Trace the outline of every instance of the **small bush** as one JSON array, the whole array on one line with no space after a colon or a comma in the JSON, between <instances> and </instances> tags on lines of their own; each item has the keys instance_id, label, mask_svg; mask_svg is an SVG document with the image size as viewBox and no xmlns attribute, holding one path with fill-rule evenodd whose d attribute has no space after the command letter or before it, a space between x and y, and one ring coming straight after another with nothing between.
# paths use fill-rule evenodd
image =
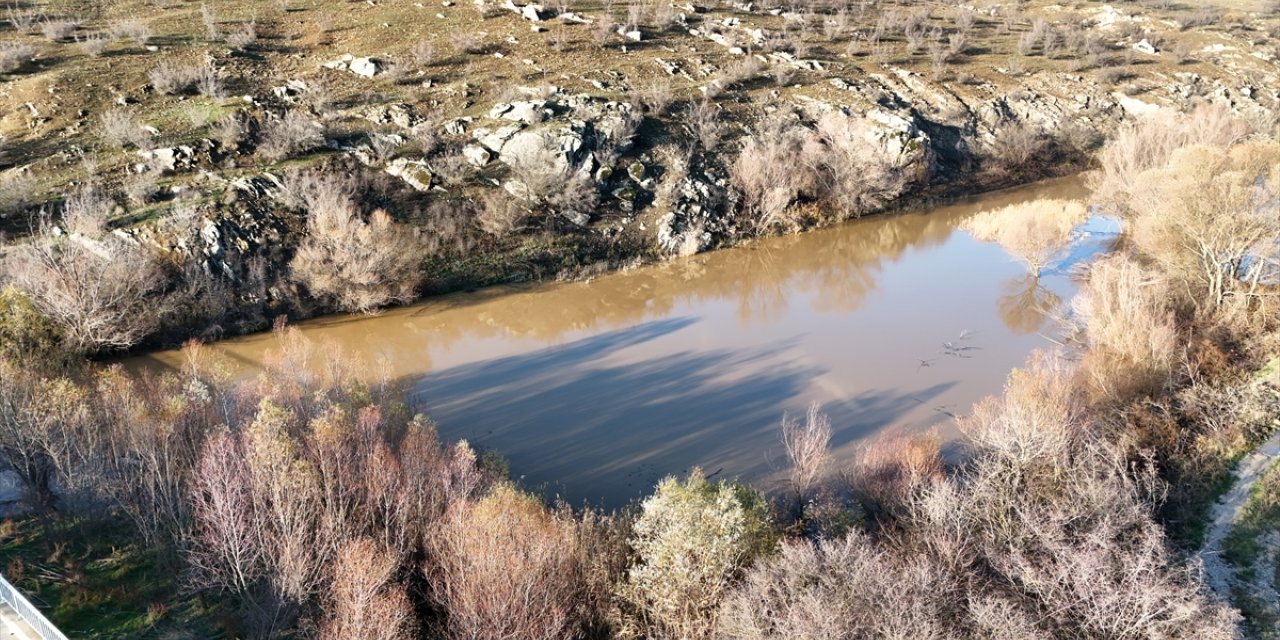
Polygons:
<instances>
[{"instance_id":1,"label":"small bush","mask_svg":"<svg viewBox=\"0 0 1280 640\"><path fill-rule=\"evenodd\" d=\"M101 188L92 184L87 184L68 195L63 208L62 221L68 231L91 237L100 237L104 233L111 212L115 204Z\"/></svg>"},{"instance_id":2,"label":"small bush","mask_svg":"<svg viewBox=\"0 0 1280 640\"><path fill-rule=\"evenodd\" d=\"M129 146L141 149L149 148L150 136L136 121L130 112L122 109L116 108L103 113L100 117L100 134L104 141L113 146L122 149Z\"/></svg>"},{"instance_id":3,"label":"small bush","mask_svg":"<svg viewBox=\"0 0 1280 640\"><path fill-rule=\"evenodd\" d=\"M144 21L136 19L123 19L112 22L109 28L109 32L112 37L116 39L131 39L139 46L144 47L150 44L153 35L150 26Z\"/></svg>"},{"instance_id":4,"label":"small bush","mask_svg":"<svg viewBox=\"0 0 1280 640\"><path fill-rule=\"evenodd\" d=\"M308 205L308 233L299 246L290 265L292 276L307 287L314 297L331 301L342 310L367 313L394 302L406 302L413 299L419 276L420 251L417 240L411 231L392 221L386 212L377 210L365 220L350 200L317 194Z\"/></svg>"},{"instance_id":5,"label":"small bush","mask_svg":"<svg viewBox=\"0 0 1280 640\"><path fill-rule=\"evenodd\" d=\"M60 42L69 39L79 27L78 22L67 20L45 20L41 25L41 32L50 42Z\"/></svg>"},{"instance_id":6,"label":"small bush","mask_svg":"<svg viewBox=\"0 0 1280 640\"><path fill-rule=\"evenodd\" d=\"M165 95L174 95L188 92L194 89L204 74L204 67L196 65L186 66L176 65L167 61L163 61L149 72L148 76L151 86L158 92Z\"/></svg>"},{"instance_id":7,"label":"small bush","mask_svg":"<svg viewBox=\"0 0 1280 640\"><path fill-rule=\"evenodd\" d=\"M220 147L224 149L237 149L245 139L248 133L248 125L244 117L238 112L233 112L225 115L214 122L211 131L212 138L217 141Z\"/></svg>"},{"instance_id":8,"label":"small bush","mask_svg":"<svg viewBox=\"0 0 1280 640\"><path fill-rule=\"evenodd\" d=\"M722 120L719 106L715 101L708 99L702 99L691 102L683 113L683 119L685 127L697 144L703 149L709 152L716 149L727 132L728 125Z\"/></svg>"},{"instance_id":9,"label":"small bush","mask_svg":"<svg viewBox=\"0 0 1280 640\"><path fill-rule=\"evenodd\" d=\"M258 39L256 26L255 22L251 21L224 35L228 45L233 49L239 51L245 51L251 48L256 44Z\"/></svg>"},{"instance_id":10,"label":"small bush","mask_svg":"<svg viewBox=\"0 0 1280 640\"><path fill-rule=\"evenodd\" d=\"M434 598L447 612L447 636L461 640L477 638L517 638L533 640L554 640L576 636L580 576L575 524L548 511L537 499L504 484L476 502L458 505L429 538L433 559L427 566Z\"/></svg>"},{"instance_id":11,"label":"small bush","mask_svg":"<svg viewBox=\"0 0 1280 640\"><path fill-rule=\"evenodd\" d=\"M41 314L29 296L17 287L7 284L0 284L0 360L8 360L12 362L21 362L30 359L52 359L61 347L62 337L57 327Z\"/></svg>"},{"instance_id":12,"label":"small bush","mask_svg":"<svg viewBox=\"0 0 1280 640\"><path fill-rule=\"evenodd\" d=\"M19 70L24 65L32 59L35 54L34 49L29 45L18 43L0 43L0 73L12 73Z\"/></svg>"},{"instance_id":13,"label":"small bush","mask_svg":"<svg viewBox=\"0 0 1280 640\"><path fill-rule=\"evenodd\" d=\"M707 638L714 628L717 608L744 568L754 559L771 551L777 539L760 494L742 485L709 482L696 471L684 482L670 476L659 483L654 493L642 503L630 543L639 560L630 569L619 594L639 610L643 623L660 637Z\"/></svg>"},{"instance_id":14,"label":"small bush","mask_svg":"<svg viewBox=\"0 0 1280 640\"><path fill-rule=\"evenodd\" d=\"M30 32L42 17L41 13L35 9L24 9L15 4L10 4L6 11L6 16L11 25L19 32Z\"/></svg>"},{"instance_id":15,"label":"small bush","mask_svg":"<svg viewBox=\"0 0 1280 640\"><path fill-rule=\"evenodd\" d=\"M322 147L325 143L323 128L318 126L300 111L291 110L286 112L278 119L268 123L263 127L265 131L258 145L258 152L271 161L278 161Z\"/></svg>"},{"instance_id":16,"label":"small bush","mask_svg":"<svg viewBox=\"0 0 1280 640\"><path fill-rule=\"evenodd\" d=\"M484 52L486 46L484 42L481 38L470 32L464 31L460 31L451 36L450 43L454 50L460 54L479 54Z\"/></svg>"},{"instance_id":17,"label":"small bush","mask_svg":"<svg viewBox=\"0 0 1280 640\"><path fill-rule=\"evenodd\" d=\"M424 41L418 41L412 48L410 52L415 61L421 66L428 66L432 64L436 61L436 54L434 46L430 42Z\"/></svg>"},{"instance_id":18,"label":"small bush","mask_svg":"<svg viewBox=\"0 0 1280 640\"><path fill-rule=\"evenodd\" d=\"M76 44L79 49L88 56L94 58L99 57L103 54L110 43L109 39L102 35L95 34L76 40Z\"/></svg>"}]
</instances>

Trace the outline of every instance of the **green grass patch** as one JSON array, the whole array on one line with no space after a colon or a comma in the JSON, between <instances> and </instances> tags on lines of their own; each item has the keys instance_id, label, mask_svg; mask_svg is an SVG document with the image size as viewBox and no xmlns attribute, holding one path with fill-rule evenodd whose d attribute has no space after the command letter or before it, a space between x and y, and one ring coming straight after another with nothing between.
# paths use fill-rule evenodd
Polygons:
<instances>
[{"instance_id":1,"label":"green grass patch","mask_svg":"<svg viewBox=\"0 0 1280 640\"><path fill-rule=\"evenodd\" d=\"M1280 532L1280 461L1274 462L1252 488L1248 500L1244 506L1241 515L1224 541L1224 558L1239 569L1239 576L1252 580L1256 578L1256 561L1264 548L1264 539L1269 533Z\"/></svg>"},{"instance_id":2,"label":"green grass patch","mask_svg":"<svg viewBox=\"0 0 1280 640\"><path fill-rule=\"evenodd\" d=\"M222 638L215 621L221 616L216 605L210 606L195 597L183 596L180 583L181 571L172 560L139 545L127 523L116 521L84 521L47 528L33 518L0 522L0 557L4 557L3 573L69 637L109 640L132 638Z\"/></svg>"}]
</instances>

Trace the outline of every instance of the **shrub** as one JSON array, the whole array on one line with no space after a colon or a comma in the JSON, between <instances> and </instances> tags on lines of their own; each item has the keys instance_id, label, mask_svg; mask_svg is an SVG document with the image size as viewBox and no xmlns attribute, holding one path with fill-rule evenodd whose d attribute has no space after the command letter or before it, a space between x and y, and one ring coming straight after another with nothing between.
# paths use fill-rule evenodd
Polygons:
<instances>
[{"instance_id":1,"label":"shrub","mask_svg":"<svg viewBox=\"0 0 1280 640\"><path fill-rule=\"evenodd\" d=\"M840 218L854 217L884 207L902 192L913 178L913 172L929 172L932 159L926 154L921 155L919 166L913 169L903 165L904 160L894 155L886 145L882 144L872 135L867 122L832 112L821 117L817 124L817 136L825 146L825 152L816 160L823 168L821 179L821 196L838 208Z\"/></svg>"},{"instance_id":2,"label":"shrub","mask_svg":"<svg viewBox=\"0 0 1280 640\"><path fill-rule=\"evenodd\" d=\"M790 478L793 491L804 501L815 486L823 479L826 469L831 431L830 419L822 412L816 403L809 407L803 422L784 416L782 424L782 439L787 456L791 463Z\"/></svg>"},{"instance_id":3,"label":"shrub","mask_svg":"<svg viewBox=\"0 0 1280 640\"><path fill-rule=\"evenodd\" d=\"M1124 256L1115 256L1096 261L1089 269L1089 280L1073 302L1074 317L1082 331L1088 347L1089 370L1100 388L1114 393L1135 390L1167 382L1173 364L1179 355L1177 327L1174 312L1169 306L1170 293L1165 279Z\"/></svg>"},{"instance_id":4,"label":"shrub","mask_svg":"<svg viewBox=\"0 0 1280 640\"><path fill-rule=\"evenodd\" d=\"M43 15L37 9L24 9L16 4L10 4L6 11L6 16L11 25L19 32L30 32Z\"/></svg>"},{"instance_id":5,"label":"shrub","mask_svg":"<svg viewBox=\"0 0 1280 640\"><path fill-rule=\"evenodd\" d=\"M339 554L334 568L329 600L325 607L325 618L320 636L334 640L409 640L415 637L416 625L413 609L403 586L395 582L399 560L394 554L380 548L369 538L359 538L346 543Z\"/></svg>"},{"instance_id":6,"label":"shrub","mask_svg":"<svg viewBox=\"0 0 1280 640\"><path fill-rule=\"evenodd\" d=\"M237 149L247 136L249 127L244 117L238 111L224 115L214 122L210 132L214 140L218 142L219 146L224 149Z\"/></svg>"},{"instance_id":7,"label":"shrub","mask_svg":"<svg viewBox=\"0 0 1280 640\"><path fill-rule=\"evenodd\" d=\"M1040 172L1043 167L1035 162L1044 162L1043 154L1048 146L1048 141L1042 131L1033 124L1023 121L1007 123L995 137L989 154L994 161L996 171L1006 175L1030 174L1034 175Z\"/></svg>"},{"instance_id":8,"label":"shrub","mask_svg":"<svg viewBox=\"0 0 1280 640\"><path fill-rule=\"evenodd\" d=\"M840 539L817 542L796 541L783 544L780 553L748 571L743 585L726 598L719 617L720 637L742 640L811 640L871 638L938 639L957 636L948 633L954 587L952 578L923 560L903 562L878 548L861 534L854 533Z\"/></svg>"},{"instance_id":9,"label":"shrub","mask_svg":"<svg viewBox=\"0 0 1280 640\"><path fill-rule=\"evenodd\" d=\"M714 101L709 99L691 101L683 114L683 121L686 129L701 148L709 152L715 150L727 132L727 125L721 118L720 106Z\"/></svg>"},{"instance_id":10,"label":"shrub","mask_svg":"<svg viewBox=\"0 0 1280 640\"><path fill-rule=\"evenodd\" d=\"M657 486L655 493L643 502L630 541L638 560L630 569L619 594L639 610L642 621L658 635L685 638L707 637L714 628L717 607L746 566L755 558L772 551L776 538L761 495L742 485L709 482L696 470L686 481L668 477Z\"/></svg>"},{"instance_id":11,"label":"shrub","mask_svg":"<svg viewBox=\"0 0 1280 640\"><path fill-rule=\"evenodd\" d=\"M454 32L450 39L450 43L456 53L463 54L479 54L484 52L486 48L484 41L473 33L464 31Z\"/></svg>"},{"instance_id":12,"label":"shrub","mask_svg":"<svg viewBox=\"0 0 1280 640\"><path fill-rule=\"evenodd\" d=\"M102 245L69 239L42 232L37 240L18 249L10 259L8 273L13 282L27 292L38 310L59 328L69 349L80 353L131 347L153 330L167 310L163 295L165 279L153 256L141 247L114 239Z\"/></svg>"},{"instance_id":13,"label":"shrub","mask_svg":"<svg viewBox=\"0 0 1280 640\"><path fill-rule=\"evenodd\" d=\"M204 74L202 66L181 66L173 64L167 61L163 61L149 72L148 77L153 88L161 94L170 95L185 93L193 89Z\"/></svg>"},{"instance_id":14,"label":"shrub","mask_svg":"<svg viewBox=\"0 0 1280 640\"><path fill-rule=\"evenodd\" d=\"M256 44L258 38L255 22L251 21L242 25L238 28L225 35L225 39L228 45L233 49L239 51L244 51L249 49Z\"/></svg>"},{"instance_id":15,"label":"shrub","mask_svg":"<svg viewBox=\"0 0 1280 640\"><path fill-rule=\"evenodd\" d=\"M1205 146L1186 147L1174 152L1162 168L1152 169L1138 175L1131 184L1127 220L1129 234L1136 246L1171 278L1177 295L1197 309L1215 310L1231 298L1249 298L1258 295L1262 275L1280 250L1280 221L1276 204L1280 191L1280 143L1244 143L1229 148Z\"/></svg>"},{"instance_id":16,"label":"shrub","mask_svg":"<svg viewBox=\"0 0 1280 640\"><path fill-rule=\"evenodd\" d=\"M41 314L29 296L13 285L1 284L0 289L0 361L43 364L56 361L55 355L60 347L62 338L56 326Z\"/></svg>"},{"instance_id":17,"label":"shrub","mask_svg":"<svg viewBox=\"0 0 1280 640\"><path fill-rule=\"evenodd\" d=\"M506 185L507 191L522 199L528 209L545 208L549 213L580 222L595 212L599 197L593 180L590 175L567 161L559 150L559 141L551 134L544 134L537 144L525 147L520 153L508 153L505 158L513 177Z\"/></svg>"},{"instance_id":18,"label":"shrub","mask_svg":"<svg viewBox=\"0 0 1280 640\"><path fill-rule=\"evenodd\" d=\"M421 66L429 66L436 61L436 55L434 46L429 41L418 41L412 48L410 52L415 61Z\"/></svg>"},{"instance_id":19,"label":"shrub","mask_svg":"<svg viewBox=\"0 0 1280 640\"><path fill-rule=\"evenodd\" d=\"M295 110L285 111L281 117L264 125L264 132L258 146L258 152L271 161L279 161L321 147L326 143L322 127L313 122L303 113Z\"/></svg>"},{"instance_id":20,"label":"shrub","mask_svg":"<svg viewBox=\"0 0 1280 640\"><path fill-rule=\"evenodd\" d=\"M314 297L330 301L342 310L369 313L386 304L407 302L413 299L419 277L418 266L420 259L418 242L412 231L392 221L386 212L377 210L365 220L351 201L331 198L326 200L314 200L308 205L307 235L300 244L290 265L291 276L305 285Z\"/></svg>"},{"instance_id":21,"label":"shrub","mask_svg":"<svg viewBox=\"0 0 1280 640\"><path fill-rule=\"evenodd\" d=\"M776 229L795 230L799 224L788 212L793 204L802 195L812 196L816 194L817 177L810 160L819 153L817 138L803 127L776 122L763 131L747 138L730 171L732 183L742 194L742 202L750 224L755 231L762 232Z\"/></svg>"},{"instance_id":22,"label":"shrub","mask_svg":"<svg viewBox=\"0 0 1280 640\"><path fill-rule=\"evenodd\" d=\"M41 23L41 32L50 42L58 42L66 40L78 29L79 25L77 22L69 20L46 20Z\"/></svg>"},{"instance_id":23,"label":"shrub","mask_svg":"<svg viewBox=\"0 0 1280 640\"><path fill-rule=\"evenodd\" d=\"M576 635L580 583L575 524L550 512L535 498L502 483L478 501L460 504L447 515L428 540L432 555L427 568L434 599L447 611L447 636L461 640L473 638L519 638L533 640L554 640Z\"/></svg>"},{"instance_id":24,"label":"shrub","mask_svg":"<svg viewBox=\"0 0 1280 640\"><path fill-rule=\"evenodd\" d=\"M76 40L77 47L86 55L94 58L99 57L103 54L110 43L108 38L99 34L95 34Z\"/></svg>"},{"instance_id":25,"label":"shrub","mask_svg":"<svg viewBox=\"0 0 1280 640\"><path fill-rule=\"evenodd\" d=\"M22 66L31 60L35 53L34 49L29 45L18 43L7 42L5 43L0 43L0 73L12 73L19 70Z\"/></svg>"},{"instance_id":26,"label":"shrub","mask_svg":"<svg viewBox=\"0 0 1280 640\"><path fill-rule=\"evenodd\" d=\"M115 204L108 194L95 184L86 184L67 196L63 206L62 221L64 226L69 232L91 237L99 237L104 233L110 215Z\"/></svg>"},{"instance_id":27,"label":"shrub","mask_svg":"<svg viewBox=\"0 0 1280 640\"><path fill-rule=\"evenodd\" d=\"M1119 209L1127 207L1131 188L1140 173L1165 166L1178 148L1196 145L1227 146L1240 139L1249 132L1248 124L1231 113L1229 108L1216 105L1201 105L1188 114L1161 113L1141 119L1122 128L1097 157L1101 168L1091 179L1090 186L1098 199L1108 206Z\"/></svg>"},{"instance_id":28,"label":"shrub","mask_svg":"<svg viewBox=\"0 0 1280 640\"><path fill-rule=\"evenodd\" d=\"M100 116L101 136L109 144L121 149L130 146L140 149L150 148L150 138L148 134L136 121L130 112L119 108L115 108L105 112Z\"/></svg>"},{"instance_id":29,"label":"shrub","mask_svg":"<svg viewBox=\"0 0 1280 640\"><path fill-rule=\"evenodd\" d=\"M758 232L774 229L794 229L800 225L799 212L791 209L793 204L802 200L818 201L831 207L835 218L855 217L882 206L901 193L911 178L908 168L872 135L865 121L834 112L821 116L814 131L798 124L774 120L764 130L747 139L730 172L733 183L743 194L743 205L753 229ZM919 168L926 171L931 159L922 154Z\"/></svg>"},{"instance_id":30,"label":"shrub","mask_svg":"<svg viewBox=\"0 0 1280 640\"><path fill-rule=\"evenodd\" d=\"M1042 269L1049 264L1067 248L1073 238L1073 231L1089 217L1083 202L1064 200L1035 200L977 214L965 220L961 227L980 241L997 243L1004 250L1025 263L1032 276L1038 277Z\"/></svg>"},{"instance_id":31,"label":"shrub","mask_svg":"<svg viewBox=\"0 0 1280 640\"><path fill-rule=\"evenodd\" d=\"M150 27L146 22L136 19L123 19L112 22L109 28L109 32L112 37L116 39L131 39L139 46L145 47L149 44L153 35Z\"/></svg>"}]
</instances>

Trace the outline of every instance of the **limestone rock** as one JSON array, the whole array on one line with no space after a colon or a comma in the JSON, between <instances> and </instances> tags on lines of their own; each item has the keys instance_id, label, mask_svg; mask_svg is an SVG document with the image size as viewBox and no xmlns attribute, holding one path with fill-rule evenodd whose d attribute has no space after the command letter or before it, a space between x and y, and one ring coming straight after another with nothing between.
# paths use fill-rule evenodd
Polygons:
<instances>
[{"instance_id":1,"label":"limestone rock","mask_svg":"<svg viewBox=\"0 0 1280 640\"><path fill-rule=\"evenodd\" d=\"M431 188L434 176L429 166L425 161L402 158L397 158L386 166L385 173L402 179L416 190L425 192Z\"/></svg>"},{"instance_id":2,"label":"limestone rock","mask_svg":"<svg viewBox=\"0 0 1280 640\"><path fill-rule=\"evenodd\" d=\"M475 166L480 167L488 164L492 157L490 151L479 145L469 145L463 148L462 154L466 160Z\"/></svg>"}]
</instances>

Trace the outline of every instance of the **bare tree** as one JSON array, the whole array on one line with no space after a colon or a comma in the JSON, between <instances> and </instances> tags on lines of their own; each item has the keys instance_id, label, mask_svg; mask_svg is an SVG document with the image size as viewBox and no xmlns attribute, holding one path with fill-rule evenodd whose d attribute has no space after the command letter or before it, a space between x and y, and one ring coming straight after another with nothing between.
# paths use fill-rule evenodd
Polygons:
<instances>
[{"instance_id":1,"label":"bare tree","mask_svg":"<svg viewBox=\"0 0 1280 640\"><path fill-rule=\"evenodd\" d=\"M408 640L415 637L416 623L411 605L402 585L395 583L395 574L399 564L395 555L379 548L374 542L366 538L360 538L346 543L338 557L334 570L334 577L329 589L331 594L325 609L325 620L321 629L321 637L334 640Z\"/></svg>"},{"instance_id":2,"label":"bare tree","mask_svg":"<svg viewBox=\"0 0 1280 640\"><path fill-rule=\"evenodd\" d=\"M428 539L432 554L426 570L431 582L434 598L448 613L447 636L461 640L471 638L550 640L572 636L579 583L574 524L551 515L537 499L504 485L477 502L458 504Z\"/></svg>"},{"instance_id":3,"label":"bare tree","mask_svg":"<svg viewBox=\"0 0 1280 640\"><path fill-rule=\"evenodd\" d=\"M791 467L789 471L792 488L802 500L806 498L817 483L822 480L828 460L829 454L828 448L832 432L829 418L821 412L818 403L813 403L808 409L803 422L784 416L782 423L782 439Z\"/></svg>"},{"instance_id":4,"label":"bare tree","mask_svg":"<svg viewBox=\"0 0 1280 640\"><path fill-rule=\"evenodd\" d=\"M123 240L111 239L102 242L56 236L46 228L30 243L19 248L9 260L9 278L30 295L37 308L60 328L68 347L77 351L89 352L130 347L154 330L168 309L164 291L166 279L151 253L143 247Z\"/></svg>"}]
</instances>

